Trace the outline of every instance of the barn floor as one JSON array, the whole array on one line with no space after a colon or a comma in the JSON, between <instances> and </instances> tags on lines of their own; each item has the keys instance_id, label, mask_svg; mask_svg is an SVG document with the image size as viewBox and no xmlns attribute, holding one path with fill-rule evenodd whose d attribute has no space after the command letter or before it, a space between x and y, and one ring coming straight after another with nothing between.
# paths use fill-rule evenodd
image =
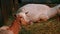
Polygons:
<instances>
[{"instance_id":1,"label":"barn floor","mask_svg":"<svg viewBox=\"0 0 60 34\"><path fill-rule=\"evenodd\" d=\"M21 29L19 34L60 34L60 20L59 22L60 18L57 16L54 17L45 22L36 23L32 24L34 25L22 26L22 29ZM9 25L12 21L11 20L11 17L9 23L10 21Z\"/></svg>"}]
</instances>

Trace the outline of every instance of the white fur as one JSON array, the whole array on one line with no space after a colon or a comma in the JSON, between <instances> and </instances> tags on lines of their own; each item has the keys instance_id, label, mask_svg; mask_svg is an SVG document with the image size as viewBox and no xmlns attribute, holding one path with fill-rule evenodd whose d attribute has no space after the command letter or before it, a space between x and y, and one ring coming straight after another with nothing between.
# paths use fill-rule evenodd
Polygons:
<instances>
[{"instance_id":1,"label":"white fur","mask_svg":"<svg viewBox=\"0 0 60 34\"><path fill-rule=\"evenodd\" d=\"M50 8L49 6L42 4L28 4L20 8L19 9L18 11L22 10L20 11L22 12L16 13L21 16L22 15L24 19L25 17L25 20L29 22L30 19L33 23L34 22L40 20L38 19L47 20L52 17L56 15L57 14L57 10L56 12L55 8ZM24 14L27 12L28 12L28 14Z\"/></svg>"}]
</instances>

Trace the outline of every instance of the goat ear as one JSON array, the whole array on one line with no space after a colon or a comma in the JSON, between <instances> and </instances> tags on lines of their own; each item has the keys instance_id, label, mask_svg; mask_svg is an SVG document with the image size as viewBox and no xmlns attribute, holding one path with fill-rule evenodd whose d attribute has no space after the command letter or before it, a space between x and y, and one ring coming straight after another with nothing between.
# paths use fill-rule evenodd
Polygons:
<instances>
[{"instance_id":1,"label":"goat ear","mask_svg":"<svg viewBox=\"0 0 60 34\"><path fill-rule=\"evenodd\" d=\"M28 14L28 12L24 13L27 14Z\"/></svg>"}]
</instances>

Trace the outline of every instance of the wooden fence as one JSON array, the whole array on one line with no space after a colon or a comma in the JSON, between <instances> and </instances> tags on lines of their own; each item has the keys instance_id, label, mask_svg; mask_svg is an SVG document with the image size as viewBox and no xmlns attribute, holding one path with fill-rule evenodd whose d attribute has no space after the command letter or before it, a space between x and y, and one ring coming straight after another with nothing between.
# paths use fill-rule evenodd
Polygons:
<instances>
[{"instance_id":1,"label":"wooden fence","mask_svg":"<svg viewBox=\"0 0 60 34\"><path fill-rule=\"evenodd\" d=\"M18 0L0 0L0 5L1 11L0 11L2 15L1 19L3 16L3 22L1 23L6 23L8 20L9 16L13 14L13 12L15 12L18 8Z\"/></svg>"}]
</instances>

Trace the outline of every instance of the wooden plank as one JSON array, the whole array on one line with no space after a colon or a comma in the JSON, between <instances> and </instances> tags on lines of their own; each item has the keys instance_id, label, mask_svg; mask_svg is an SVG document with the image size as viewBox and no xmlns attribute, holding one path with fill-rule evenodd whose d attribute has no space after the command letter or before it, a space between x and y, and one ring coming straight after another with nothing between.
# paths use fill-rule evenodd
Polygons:
<instances>
[{"instance_id":1,"label":"wooden plank","mask_svg":"<svg viewBox=\"0 0 60 34\"><path fill-rule=\"evenodd\" d=\"M18 8L18 0L1 0L1 3L2 13L4 20L5 24L8 20L9 16L13 14L13 12L15 12Z\"/></svg>"},{"instance_id":2,"label":"wooden plank","mask_svg":"<svg viewBox=\"0 0 60 34\"><path fill-rule=\"evenodd\" d=\"M3 26L3 17L1 11L1 0L0 1L0 27Z\"/></svg>"},{"instance_id":3,"label":"wooden plank","mask_svg":"<svg viewBox=\"0 0 60 34\"><path fill-rule=\"evenodd\" d=\"M4 20L4 22L6 22L8 18L7 15L8 17L6 10L6 1L5 0L1 0L1 3L2 13Z\"/></svg>"},{"instance_id":4,"label":"wooden plank","mask_svg":"<svg viewBox=\"0 0 60 34\"><path fill-rule=\"evenodd\" d=\"M9 16L13 15L12 14L13 8L12 10L13 6L13 0L1 0L2 12L4 19L4 24L6 24L8 20Z\"/></svg>"},{"instance_id":5,"label":"wooden plank","mask_svg":"<svg viewBox=\"0 0 60 34\"><path fill-rule=\"evenodd\" d=\"M10 1L11 0L5 0L6 2L6 13L8 14L8 18L11 14L11 9L9 8L11 8L10 4L11 6Z\"/></svg>"}]
</instances>

